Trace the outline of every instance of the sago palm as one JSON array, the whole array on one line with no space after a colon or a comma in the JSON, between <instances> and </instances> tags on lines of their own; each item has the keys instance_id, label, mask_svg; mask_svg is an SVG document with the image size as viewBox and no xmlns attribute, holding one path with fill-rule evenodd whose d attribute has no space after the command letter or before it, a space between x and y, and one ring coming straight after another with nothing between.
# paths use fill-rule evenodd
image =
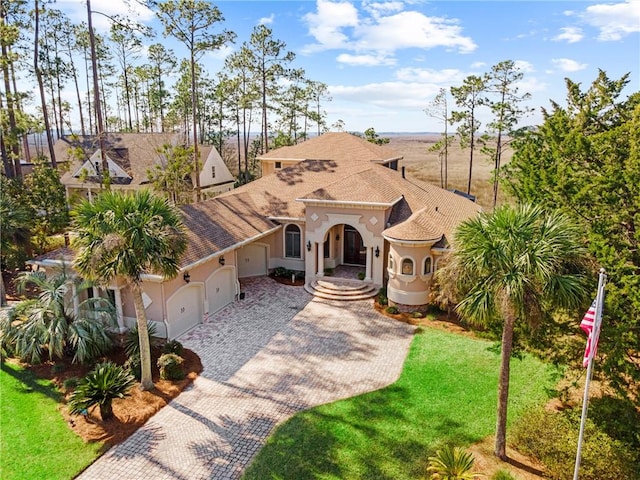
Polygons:
<instances>
[{"instance_id":1,"label":"sago palm","mask_svg":"<svg viewBox=\"0 0 640 480\"><path fill-rule=\"evenodd\" d=\"M124 279L132 293L139 332L141 361L141 389L153 389L147 320L142 297L142 273L157 274L169 278L175 277L179 269L179 259L186 248L186 237L179 212L164 199L144 190L130 194L113 191L104 192L91 202L84 201L73 212L73 225L77 236L74 244L78 249L75 266L84 277L106 284L118 278Z\"/></svg>"},{"instance_id":2,"label":"sago palm","mask_svg":"<svg viewBox=\"0 0 640 480\"><path fill-rule=\"evenodd\" d=\"M427 471L431 474L430 478L436 480L472 480L477 476L472 471L474 463L474 458L472 454L467 452L463 448L446 445L443 449L437 450L435 456L429 457L429 461Z\"/></svg>"},{"instance_id":3,"label":"sago palm","mask_svg":"<svg viewBox=\"0 0 640 480\"><path fill-rule=\"evenodd\" d=\"M96 365L80 382L69 398L69 409L72 414L86 413L90 407L98 404L102 420L107 420L113 416L112 401L117 398L123 398L129 395L129 390L135 385L136 381L129 371L123 367L108 361Z\"/></svg>"},{"instance_id":4,"label":"sago palm","mask_svg":"<svg viewBox=\"0 0 640 480\"><path fill-rule=\"evenodd\" d=\"M567 217L559 213L548 213L535 206L502 206L491 213L484 213L461 224L456 233L452 257L443 274L449 278L456 277L461 300L456 307L462 317L476 324L486 324L495 319L502 319L501 363L499 379L495 455L506 459L506 427L510 364L515 322L530 322L542 318L544 314L556 308L577 309L584 301L586 292L584 276L580 273L586 258L580 231Z\"/></svg>"}]
</instances>

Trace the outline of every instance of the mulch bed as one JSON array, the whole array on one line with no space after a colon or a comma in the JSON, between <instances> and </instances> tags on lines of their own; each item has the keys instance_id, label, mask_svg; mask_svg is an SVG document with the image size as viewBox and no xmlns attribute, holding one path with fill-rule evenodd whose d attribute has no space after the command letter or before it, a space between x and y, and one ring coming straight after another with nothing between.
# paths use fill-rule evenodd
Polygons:
<instances>
[{"instance_id":1,"label":"mulch bed","mask_svg":"<svg viewBox=\"0 0 640 480\"><path fill-rule=\"evenodd\" d=\"M184 360L183 367L186 374L185 379L178 381L161 380L156 363L161 352L159 348L153 348L152 357L152 377L156 388L149 391L142 391L136 387L132 388L129 397L113 400L114 417L106 421L102 420L97 406L90 409L87 416L69 414L66 404L60 407L60 411L70 428L86 442L104 442L104 450L124 440L131 435L152 416L193 383L203 368L199 357L192 350L185 349L182 356ZM72 390L63 388L65 380L71 378L81 378L90 370L89 366L71 364L70 358L26 367L39 377L50 380L60 389L66 401ZM110 360L123 365L127 357L122 347L116 347L104 360Z\"/></svg>"}]
</instances>

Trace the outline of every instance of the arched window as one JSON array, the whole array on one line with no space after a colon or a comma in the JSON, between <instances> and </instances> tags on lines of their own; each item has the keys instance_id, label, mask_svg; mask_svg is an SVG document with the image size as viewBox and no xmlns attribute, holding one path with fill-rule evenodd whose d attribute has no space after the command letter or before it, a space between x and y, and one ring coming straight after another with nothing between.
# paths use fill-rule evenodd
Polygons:
<instances>
[{"instance_id":1,"label":"arched window","mask_svg":"<svg viewBox=\"0 0 640 480\"><path fill-rule=\"evenodd\" d=\"M394 259L393 261L393 257L390 252L388 258L388 270L393 271L395 270Z\"/></svg>"},{"instance_id":2,"label":"arched window","mask_svg":"<svg viewBox=\"0 0 640 480\"><path fill-rule=\"evenodd\" d=\"M401 273L404 275L413 275L414 271L413 267L413 261L408 258L404 258L402 262L402 266Z\"/></svg>"},{"instance_id":3,"label":"arched window","mask_svg":"<svg viewBox=\"0 0 640 480\"><path fill-rule=\"evenodd\" d=\"M424 263L424 269L423 274L428 274L432 273L432 261L431 257L426 257Z\"/></svg>"},{"instance_id":4,"label":"arched window","mask_svg":"<svg viewBox=\"0 0 640 480\"><path fill-rule=\"evenodd\" d=\"M301 258L301 234L300 229L297 225L291 224L286 227L285 232L285 257L292 258Z\"/></svg>"}]
</instances>

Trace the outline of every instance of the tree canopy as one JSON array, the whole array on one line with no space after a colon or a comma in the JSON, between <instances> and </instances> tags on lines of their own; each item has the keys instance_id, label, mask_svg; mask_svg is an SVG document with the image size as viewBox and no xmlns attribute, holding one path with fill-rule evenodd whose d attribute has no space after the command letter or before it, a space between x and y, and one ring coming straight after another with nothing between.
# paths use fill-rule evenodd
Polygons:
<instances>
[{"instance_id":1,"label":"tree canopy","mask_svg":"<svg viewBox=\"0 0 640 480\"><path fill-rule=\"evenodd\" d=\"M506 188L517 200L535 203L544 207L557 207L582 225L587 246L597 265L605 268L609 276L595 374L607 379L618 390L640 402L640 232L638 228L640 215L640 91L621 99L622 91L629 81L628 74L616 80L611 79L601 70L598 76L586 90L570 79L566 80L567 91L566 106L553 101L550 110L543 110L544 120L541 126L526 132L513 141L514 157L501 173ZM549 355L557 355L551 349Z\"/></svg>"}]
</instances>

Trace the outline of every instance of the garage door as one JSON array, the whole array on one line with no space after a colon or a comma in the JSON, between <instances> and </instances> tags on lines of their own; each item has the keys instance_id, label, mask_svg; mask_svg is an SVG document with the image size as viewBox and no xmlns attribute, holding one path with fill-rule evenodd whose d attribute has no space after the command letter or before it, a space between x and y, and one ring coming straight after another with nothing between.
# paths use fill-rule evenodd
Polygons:
<instances>
[{"instance_id":1,"label":"garage door","mask_svg":"<svg viewBox=\"0 0 640 480\"><path fill-rule=\"evenodd\" d=\"M238 252L238 274L239 278L267 275L267 245L251 244L241 248Z\"/></svg>"},{"instance_id":2,"label":"garage door","mask_svg":"<svg viewBox=\"0 0 640 480\"><path fill-rule=\"evenodd\" d=\"M203 318L203 290L201 285L187 285L174 294L167 302L168 334L169 338L174 339L196 325L202 322Z\"/></svg>"},{"instance_id":3,"label":"garage door","mask_svg":"<svg viewBox=\"0 0 640 480\"><path fill-rule=\"evenodd\" d=\"M230 303L234 301L235 291L233 269L229 268L225 268L217 271L209 277L205 283L206 294L208 309L208 313L211 314L219 310Z\"/></svg>"}]
</instances>

